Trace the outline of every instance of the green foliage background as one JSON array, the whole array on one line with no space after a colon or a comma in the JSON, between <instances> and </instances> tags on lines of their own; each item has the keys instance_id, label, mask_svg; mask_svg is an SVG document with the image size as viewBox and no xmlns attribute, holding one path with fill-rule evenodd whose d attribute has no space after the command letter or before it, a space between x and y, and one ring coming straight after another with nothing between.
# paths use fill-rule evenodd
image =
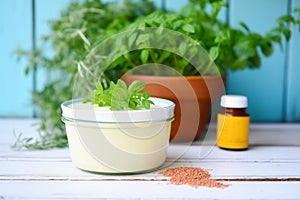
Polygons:
<instances>
[{"instance_id":1,"label":"green foliage background","mask_svg":"<svg viewBox=\"0 0 300 200\"><path fill-rule=\"evenodd\" d=\"M95 46L110 36L125 30L148 27L165 28L177 31L190 37L199 43L208 53L212 60L214 60L223 75L229 70L242 70L246 68L256 68L260 67L261 56L271 56L275 44L282 45L283 38L288 40L291 36L291 29L300 22L299 18L300 8L295 9L295 16L283 16L278 18L277 25L264 35L252 31L245 23L241 22L239 29L231 27L228 23L218 20L218 15L221 9L228 5L221 0L192 0L179 12L159 10L148 0L135 1L127 0L117 3L108 2L104 3L98 0L85 0L83 1L70 3L59 19L50 21L51 32L43 37L43 45L35 51L27 51L19 48L16 52L19 58L25 58L29 61L26 70L27 74L35 70L43 72L47 77L46 81L41 90L35 91L33 95L33 103L38 109L38 116L41 120L39 126L40 138L36 140L32 138L23 138L19 135L16 142L13 146L17 148L42 149L67 146L67 139L61 119L61 103L72 98L72 92L75 79L78 69L78 63L82 62ZM141 49L121 56L114 61L99 79L107 84L111 80L116 81L119 73L124 73L136 66L148 63L160 63L172 66L180 73L184 75L196 75L197 71L189 62L175 54L157 49ZM184 52L189 51L194 52L182 43L178 49ZM143 40L143 35L139 35L132 41L137 42ZM49 47L54 51L50 57L45 54Z\"/></svg>"}]
</instances>

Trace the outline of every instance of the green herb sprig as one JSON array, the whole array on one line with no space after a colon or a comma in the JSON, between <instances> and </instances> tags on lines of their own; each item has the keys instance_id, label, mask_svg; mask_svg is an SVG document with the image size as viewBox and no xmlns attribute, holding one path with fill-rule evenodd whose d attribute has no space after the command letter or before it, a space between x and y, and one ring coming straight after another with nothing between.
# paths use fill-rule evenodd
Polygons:
<instances>
[{"instance_id":1,"label":"green herb sprig","mask_svg":"<svg viewBox=\"0 0 300 200\"><path fill-rule=\"evenodd\" d=\"M22 133L17 134L14 129L13 132L14 136L17 140L10 146L15 150L21 150L25 149L30 150L43 150L55 148L63 148L69 145L68 144L67 136L68 135L57 132L47 133L41 134L43 133L39 132L39 138L29 137L23 137Z\"/></svg>"},{"instance_id":2,"label":"green herb sprig","mask_svg":"<svg viewBox=\"0 0 300 200\"><path fill-rule=\"evenodd\" d=\"M99 107L108 106L110 107L110 110L129 110L146 109L150 109L151 105L154 105L153 101L150 100L150 92L141 92L146 87L146 83L137 80L133 81L131 85L127 88L125 82L119 79L116 84L111 81L108 89L104 90L100 81L97 84L96 88L92 94L83 99L83 103L90 102L98 105Z\"/></svg>"}]
</instances>

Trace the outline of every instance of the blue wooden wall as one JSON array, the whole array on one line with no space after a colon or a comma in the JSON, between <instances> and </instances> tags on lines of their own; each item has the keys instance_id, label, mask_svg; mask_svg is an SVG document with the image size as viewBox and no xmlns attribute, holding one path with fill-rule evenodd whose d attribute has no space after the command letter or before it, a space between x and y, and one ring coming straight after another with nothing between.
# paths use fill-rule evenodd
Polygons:
<instances>
[{"instance_id":1,"label":"blue wooden wall","mask_svg":"<svg viewBox=\"0 0 300 200\"><path fill-rule=\"evenodd\" d=\"M0 104L0 116L32 116L32 107L29 100L31 98L32 80L32 75L25 77L24 72L25 67L23 62L17 63L12 55L12 51L19 47L30 49L32 44L31 32L32 28L31 0L12 0L8 1L1 1L0 6L0 11L1 15L0 22L0 64Z\"/></svg>"},{"instance_id":2,"label":"blue wooden wall","mask_svg":"<svg viewBox=\"0 0 300 200\"><path fill-rule=\"evenodd\" d=\"M36 33L36 45L39 45L39 38L50 30L46 23L48 19L58 18L61 11L71 0L35 0L35 15L33 15L32 4L33 0L11 0L0 2L0 9L1 13L0 24L0 59L1 63L0 82L0 117L31 117L33 114L33 105L31 105L31 92L34 88L33 79L33 75L25 76L24 72L25 66L25 61L17 62L12 54L15 49L19 47L26 49L31 49L33 45L32 31L35 29ZM273 57L262 59L262 68L255 70L248 70L235 72L231 72L228 76L227 89L227 93L242 94L249 96L249 107L248 111L251 115L252 121L261 122L300 122L300 34L299 30L294 30L292 39L289 43L284 45L284 51L277 47ZM223 11L220 17L224 19L228 16L229 22L234 26L238 26L239 21L243 21L247 23L253 31L262 33L274 26L274 22L277 17L281 15L286 14L292 9L296 7L300 7L300 0L228 0L229 8ZM154 0L158 7L164 6L168 9L177 10L189 1L187 0ZM42 87L45 74L39 71L36 75L36 88ZM37 23L33 27L33 20Z\"/></svg>"}]
</instances>

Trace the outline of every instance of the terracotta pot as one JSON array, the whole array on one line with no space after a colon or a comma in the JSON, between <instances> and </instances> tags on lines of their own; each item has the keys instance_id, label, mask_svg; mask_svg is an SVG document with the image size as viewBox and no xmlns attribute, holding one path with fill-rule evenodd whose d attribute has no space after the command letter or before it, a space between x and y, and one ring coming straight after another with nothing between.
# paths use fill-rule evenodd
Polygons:
<instances>
[{"instance_id":1,"label":"terracotta pot","mask_svg":"<svg viewBox=\"0 0 300 200\"><path fill-rule=\"evenodd\" d=\"M209 119L211 111L211 105L214 100L222 95L225 92L223 78L216 76L159 76L137 75L124 75L122 78L128 85L135 80L139 80L147 83L147 87L143 90L150 92L152 96L168 99L172 101L176 104L175 109L175 119L173 123L170 138L171 142L182 142L193 141L200 135Z\"/></svg>"}]
</instances>

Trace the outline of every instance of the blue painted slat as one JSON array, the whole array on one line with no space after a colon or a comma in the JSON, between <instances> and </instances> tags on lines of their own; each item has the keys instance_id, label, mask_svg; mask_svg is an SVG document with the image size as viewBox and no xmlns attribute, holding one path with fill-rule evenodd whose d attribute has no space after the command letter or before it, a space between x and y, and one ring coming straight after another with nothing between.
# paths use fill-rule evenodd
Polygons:
<instances>
[{"instance_id":1,"label":"blue painted slat","mask_svg":"<svg viewBox=\"0 0 300 200\"><path fill-rule=\"evenodd\" d=\"M26 76L24 74L26 61L17 62L12 53L14 51L19 47L26 49L32 49L31 36L31 28L32 24L31 11L31 0L9 0L9 1L0 1L0 11L1 15L0 20L0 42L1 46L0 51L1 68L0 79L0 88L1 92L0 105L0 117L28 117L32 116L31 94L32 88L32 75Z\"/></svg>"},{"instance_id":2,"label":"blue painted slat","mask_svg":"<svg viewBox=\"0 0 300 200\"><path fill-rule=\"evenodd\" d=\"M164 0L166 1L165 6L166 4L166 9L169 10L175 11L177 12L181 10L185 5L189 3L189 0ZM220 14L219 12L218 18L224 21L226 20L227 10L228 9L224 8L222 10L221 8ZM207 9L210 13L210 7L207 7ZM227 2L227 0L223 0L226 2Z\"/></svg>"},{"instance_id":3,"label":"blue painted slat","mask_svg":"<svg viewBox=\"0 0 300 200\"><path fill-rule=\"evenodd\" d=\"M249 108L248 110L251 115L252 121L281 121L283 118L283 103L284 77L285 51L281 51L280 47L277 47L274 54L271 57L263 59L261 68L257 70L248 70L229 73L228 79L227 90L228 93L235 93L247 95L249 98ZM243 21L250 26L251 30L256 32L263 33L268 30L275 26L275 21L278 17L287 13L287 5L288 1L284 0L277 0L276 3L272 0L242 0L244 1L236 0L231 0L230 19L232 26L238 26L239 21Z\"/></svg>"},{"instance_id":4,"label":"blue painted slat","mask_svg":"<svg viewBox=\"0 0 300 200\"><path fill-rule=\"evenodd\" d=\"M43 45L41 39L43 36L48 35L50 34L51 28L50 30L49 20L54 20L59 18L61 13L71 1L72 0L36 0L36 36L37 48L40 48L41 46L45 49L46 48L41 45ZM37 73L36 80L36 84L37 90L41 90L43 87L47 79L47 73L44 69L38 68ZM49 58L51 58L53 54L53 52L50 46L49 47L45 53Z\"/></svg>"},{"instance_id":5,"label":"blue painted slat","mask_svg":"<svg viewBox=\"0 0 300 200\"><path fill-rule=\"evenodd\" d=\"M172 0L165 0L166 2L165 1L166 8L167 10L180 11L182 7L186 5L189 1L190 0L174 0L176 1Z\"/></svg>"},{"instance_id":6,"label":"blue painted slat","mask_svg":"<svg viewBox=\"0 0 300 200\"><path fill-rule=\"evenodd\" d=\"M287 103L286 116L286 120L290 122L294 121L295 122L300 122L300 78L299 80L300 72L300 31L298 28L293 31L293 36L291 41L290 42L290 46L289 63L288 61L289 66L287 80L288 85L287 90ZM292 3L292 9L296 8L296 7L300 8L300 0L293 0Z\"/></svg>"},{"instance_id":7,"label":"blue painted slat","mask_svg":"<svg viewBox=\"0 0 300 200\"><path fill-rule=\"evenodd\" d=\"M165 6L165 1L167 0L151 0L155 5L157 8L163 8L161 7Z\"/></svg>"}]
</instances>

